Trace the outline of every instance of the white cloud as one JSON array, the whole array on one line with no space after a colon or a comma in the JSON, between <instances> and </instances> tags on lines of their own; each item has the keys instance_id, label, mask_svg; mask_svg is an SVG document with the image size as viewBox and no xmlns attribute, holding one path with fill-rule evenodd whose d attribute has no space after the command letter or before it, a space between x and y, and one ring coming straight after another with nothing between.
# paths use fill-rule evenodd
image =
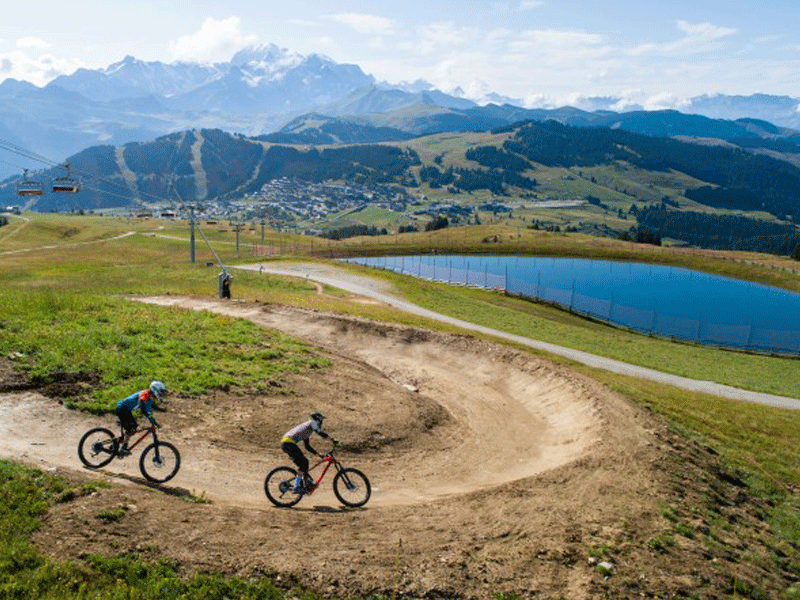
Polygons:
<instances>
[{"instance_id":1,"label":"white cloud","mask_svg":"<svg viewBox=\"0 0 800 600\"><path fill-rule=\"evenodd\" d=\"M24 49L48 49L52 45L38 37L24 37L17 40L16 43L17 48Z\"/></svg>"},{"instance_id":2,"label":"white cloud","mask_svg":"<svg viewBox=\"0 0 800 600\"><path fill-rule=\"evenodd\" d=\"M217 62L229 60L235 52L244 48L258 43L258 35L244 35L241 30L241 21L239 17L233 16L226 19L216 20L210 17L205 19L199 31L193 34L180 37L176 40L168 42L171 59L175 61Z\"/></svg>"},{"instance_id":3,"label":"white cloud","mask_svg":"<svg viewBox=\"0 0 800 600\"><path fill-rule=\"evenodd\" d=\"M690 100L687 98L678 96L672 93L665 92L655 95L646 97L642 103L641 103L645 110L661 110L672 109L679 110L690 105Z\"/></svg>"},{"instance_id":4,"label":"white cloud","mask_svg":"<svg viewBox=\"0 0 800 600\"><path fill-rule=\"evenodd\" d=\"M449 21L447 22L435 22L424 25L418 29L419 38L406 47L422 54L428 54L439 51L459 51L464 47L479 41L482 36L482 32L476 28L460 27Z\"/></svg>"},{"instance_id":5,"label":"white cloud","mask_svg":"<svg viewBox=\"0 0 800 600\"><path fill-rule=\"evenodd\" d=\"M692 24L679 19L676 23L677 29L685 35L675 40L664 43L643 43L627 50L626 54L633 56L652 55L673 56L686 56L711 50L715 47L715 43L735 34L739 31L733 28L716 26L709 23Z\"/></svg>"},{"instance_id":6,"label":"white cloud","mask_svg":"<svg viewBox=\"0 0 800 600\"><path fill-rule=\"evenodd\" d=\"M71 73L84 65L79 61L72 59L63 59L50 54L35 55L27 50L16 50L0 54L0 81L9 78L27 81L38 86L43 86L60 75Z\"/></svg>"},{"instance_id":7,"label":"white cloud","mask_svg":"<svg viewBox=\"0 0 800 600\"><path fill-rule=\"evenodd\" d=\"M544 51L551 55L561 55L566 49L571 55L584 53L586 49L596 50L601 48L605 38L600 34L569 30L540 29L524 31L514 37L510 43L510 47L517 50L535 51Z\"/></svg>"},{"instance_id":8,"label":"white cloud","mask_svg":"<svg viewBox=\"0 0 800 600\"><path fill-rule=\"evenodd\" d=\"M736 29L732 28L716 26L710 23L693 24L679 19L676 24L678 29L690 37L704 39L718 39L729 36L736 33Z\"/></svg>"},{"instance_id":9,"label":"white cloud","mask_svg":"<svg viewBox=\"0 0 800 600\"><path fill-rule=\"evenodd\" d=\"M391 19L374 15L354 13L340 13L342 14L331 15L326 18L336 22L351 27L359 33L366 35L388 35L393 33L394 29L394 21Z\"/></svg>"}]
</instances>

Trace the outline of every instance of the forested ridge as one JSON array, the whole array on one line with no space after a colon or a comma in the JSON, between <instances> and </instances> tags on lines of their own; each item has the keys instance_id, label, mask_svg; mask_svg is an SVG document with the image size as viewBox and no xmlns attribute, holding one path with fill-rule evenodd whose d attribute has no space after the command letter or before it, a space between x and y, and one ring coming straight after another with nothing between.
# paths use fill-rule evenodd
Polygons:
<instances>
[{"instance_id":1,"label":"forested ridge","mask_svg":"<svg viewBox=\"0 0 800 600\"><path fill-rule=\"evenodd\" d=\"M532 122L521 125L502 147L507 152L547 166L574 167L586 167L625 161L642 169L653 171L677 171L719 187L711 191L702 192L712 205L745 210L762 210L785 220L798 220L798 204L800 200L800 169L792 164L767 156L753 154L737 148L693 144L669 138L661 138L605 128L583 128L566 126L554 121Z\"/></svg>"},{"instance_id":2,"label":"forested ridge","mask_svg":"<svg viewBox=\"0 0 800 600\"><path fill-rule=\"evenodd\" d=\"M678 239L695 246L706 248L764 252L779 255L791 255L800 243L800 233L794 226L736 215L718 215L689 211L670 210L663 206L640 209L637 213L638 229L640 233L647 233L654 238L669 238Z\"/></svg>"}]
</instances>

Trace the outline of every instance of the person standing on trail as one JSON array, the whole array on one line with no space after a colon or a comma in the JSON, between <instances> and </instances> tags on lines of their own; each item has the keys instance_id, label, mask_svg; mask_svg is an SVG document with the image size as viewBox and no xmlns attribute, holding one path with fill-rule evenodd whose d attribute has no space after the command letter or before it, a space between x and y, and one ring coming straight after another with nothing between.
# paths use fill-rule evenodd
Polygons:
<instances>
[{"instance_id":1,"label":"person standing on trail","mask_svg":"<svg viewBox=\"0 0 800 600\"><path fill-rule=\"evenodd\" d=\"M301 440L307 451L316 456L320 455L309 443L310 436L315 432L327 440L330 436L322 430L323 414L314 411L311 415L311 420L302 423L289 430L283 437L281 441L281 448L292 460L298 468L298 474L295 483L294 491L300 493L305 491L307 483L311 478L308 472L309 462L298 445Z\"/></svg>"},{"instance_id":2,"label":"person standing on trail","mask_svg":"<svg viewBox=\"0 0 800 600\"><path fill-rule=\"evenodd\" d=\"M233 276L228 273L224 271L220 275L220 297L224 299L231 299L231 284L233 280Z\"/></svg>"},{"instance_id":3,"label":"person standing on trail","mask_svg":"<svg viewBox=\"0 0 800 600\"><path fill-rule=\"evenodd\" d=\"M128 440L138 427L137 421L132 411L138 408L142 414L148 418L151 424L160 427L157 421L152 415L153 406L155 401L164 402L168 390L161 381L152 381L148 389L136 392L118 402L115 410L123 429L123 441L119 452L122 457L130 454L127 447Z\"/></svg>"}]
</instances>

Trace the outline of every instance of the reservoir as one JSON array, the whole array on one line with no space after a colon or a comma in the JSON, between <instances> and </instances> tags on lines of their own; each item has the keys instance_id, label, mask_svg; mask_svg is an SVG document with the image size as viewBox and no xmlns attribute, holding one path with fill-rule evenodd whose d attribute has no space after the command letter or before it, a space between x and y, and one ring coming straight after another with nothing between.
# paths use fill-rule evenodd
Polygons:
<instances>
[{"instance_id":1,"label":"reservoir","mask_svg":"<svg viewBox=\"0 0 800 600\"><path fill-rule=\"evenodd\" d=\"M564 309L646 334L683 340L700 344L780 354L800 354L800 294L778 288L676 267L601 260L543 257L499 256L421 255L417 256L352 258L346 262L387 269L432 280L499 290L558 305Z\"/></svg>"}]
</instances>

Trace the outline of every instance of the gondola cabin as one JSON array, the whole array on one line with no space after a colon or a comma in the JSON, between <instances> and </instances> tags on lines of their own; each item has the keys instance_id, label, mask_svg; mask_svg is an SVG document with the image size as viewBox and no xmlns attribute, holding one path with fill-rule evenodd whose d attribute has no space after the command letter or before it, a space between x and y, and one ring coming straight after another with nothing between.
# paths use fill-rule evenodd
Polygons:
<instances>
[{"instance_id":1,"label":"gondola cabin","mask_svg":"<svg viewBox=\"0 0 800 600\"><path fill-rule=\"evenodd\" d=\"M81 189L77 183L72 183L54 182L52 190L53 192L66 193L76 193Z\"/></svg>"},{"instance_id":2,"label":"gondola cabin","mask_svg":"<svg viewBox=\"0 0 800 600\"><path fill-rule=\"evenodd\" d=\"M36 196L43 195L44 191L40 182L29 178L27 169L24 169L23 179L17 185L17 194L20 196Z\"/></svg>"},{"instance_id":3,"label":"gondola cabin","mask_svg":"<svg viewBox=\"0 0 800 600\"><path fill-rule=\"evenodd\" d=\"M76 193L80 191L80 180L72 177L71 174L69 164L65 165L67 171L67 175L54 179L52 186L52 191L58 193Z\"/></svg>"}]
</instances>

